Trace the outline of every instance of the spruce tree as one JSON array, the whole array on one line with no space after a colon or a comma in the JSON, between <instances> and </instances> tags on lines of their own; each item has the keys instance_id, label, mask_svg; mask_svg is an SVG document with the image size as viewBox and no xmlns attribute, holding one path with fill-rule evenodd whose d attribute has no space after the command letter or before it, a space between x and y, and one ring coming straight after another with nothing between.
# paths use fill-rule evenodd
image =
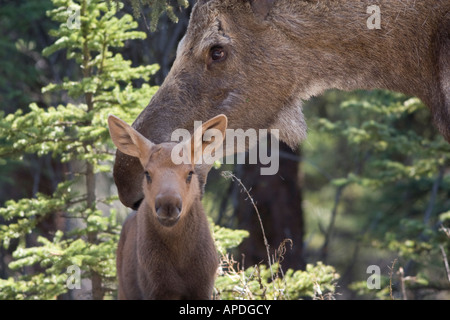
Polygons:
<instances>
[{"instance_id":1,"label":"spruce tree","mask_svg":"<svg viewBox=\"0 0 450 320\"><path fill-rule=\"evenodd\" d=\"M65 51L68 61L74 61L80 67L72 79L66 78L60 83L52 83L43 88L43 92L66 93L70 102L63 101L60 105L43 108L34 103L29 106L28 112L19 111L0 118L0 139L5 142L0 146L0 156L19 159L25 154L32 153L41 156L50 154L64 163L71 163L73 170L57 187L52 196L39 194L34 198L6 202L6 206L0 209L0 214L8 223L0 227L0 243L7 248L13 242L18 243L13 254L14 261L8 266L19 274L6 280L0 280L0 299L50 299L67 292L68 268L74 266L80 269L81 277L89 279L92 284L92 299L100 299L114 291L115 275L115 253L120 227L113 207L107 215L99 208L103 204L110 204L117 196L102 198L97 195L96 180L102 173L110 173L115 150L109 138L106 119L110 113L132 122L157 89L147 84L149 77L157 71L157 65L132 67L130 61L125 60L118 50L130 39L145 39L145 33L136 31L137 24L129 14L116 16L117 5L98 0L53 0L54 9L48 12L49 17L59 23L59 28L50 32L55 39L55 43L43 51L48 56L60 50ZM26 247L26 236L35 229L38 224L56 212L63 212L65 217L76 223L74 228L66 231L60 230L50 239L40 236L38 246ZM37 272L30 274L22 271L31 267ZM145 81L141 86L132 85L135 80Z\"/></svg>"}]
</instances>

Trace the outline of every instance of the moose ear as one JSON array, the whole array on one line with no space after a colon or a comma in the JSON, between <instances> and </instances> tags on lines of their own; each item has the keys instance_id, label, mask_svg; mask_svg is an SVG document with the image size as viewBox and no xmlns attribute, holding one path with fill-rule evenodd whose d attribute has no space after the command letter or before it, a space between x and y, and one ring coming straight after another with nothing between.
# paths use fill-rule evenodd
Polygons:
<instances>
[{"instance_id":1,"label":"moose ear","mask_svg":"<svg viewBox=\"0 0 450 320\"><path fill-rule=\"evenodd\" d=\"M250 0L250 3L254 13L261 19L264 20L268 15L274 4L275 0Z\"/></svg>"},{"instance_id":2,"label":"moose ear","mask_svg":"<svg viewBox=\"0 0 450 320\"><path fill-rule=\"evenodd\" d=\"M220 114L211 119L207 121L200 127L195 130L193 137L190 142L190 146L192 163L196 165L199 160L203 159L203 153L207 150L212 151L217 150L217 148L221 147L223 140L225 137L228 121L227 116ZM221 152L218 154L222 154Z\"/></svg>"},{"instance_id":3,"label":"moose ear","mask_svg":"<svg viewBox=\"0 0 450 320\"><path fill-rule=\"evenodd\" d=\"M137 131L125 122L116 116L110 115L108 118L108 124L110 135L113 141L116 146L121 152L130 156L137 157L142 161L146 161L146 157L150 151L154 144L143 136Z\"/></svg>"}]
</instances>

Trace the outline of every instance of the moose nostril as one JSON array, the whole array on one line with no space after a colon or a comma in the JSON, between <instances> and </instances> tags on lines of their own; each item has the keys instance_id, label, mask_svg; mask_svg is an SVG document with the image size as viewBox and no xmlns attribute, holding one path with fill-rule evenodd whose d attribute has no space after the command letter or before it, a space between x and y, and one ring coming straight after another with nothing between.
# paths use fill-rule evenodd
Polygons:
<instances>
[{"instance_id":1,"label":"moose nostril","mask_svg":"<svg viewBox=\"0 0 450 320\"><path fill-rule=\"evenodd\" d=\"M169 195L171 196L164 195L160 195L156 197L155 202L155 210L158 215L162 215L168 217L175 217L179 215L182 209L182 201L180 196L176 195L177 196Z\"/></svg>"},{"instance_id":2,"label":"moose nostril","mask_svg":"<svg viewBox=\"0 0 450 320\"><path fill-rule=\"evenodd\" d=\"M177 208L180 213L182 209L182 201L180 197L177 197L177 198L174 204L176 208Z\"/></svg>"},{"instance_id":3,"label":"moose nostril","mask_svg":"<svg viewBox=\"0 0 450 320\"><path fill-rule=\"evenodd\" d=\"M162 202L162 198L161 196L157 196L155 200L155 211L158 212L160 210Z\"/></svg>"}]
</instances>

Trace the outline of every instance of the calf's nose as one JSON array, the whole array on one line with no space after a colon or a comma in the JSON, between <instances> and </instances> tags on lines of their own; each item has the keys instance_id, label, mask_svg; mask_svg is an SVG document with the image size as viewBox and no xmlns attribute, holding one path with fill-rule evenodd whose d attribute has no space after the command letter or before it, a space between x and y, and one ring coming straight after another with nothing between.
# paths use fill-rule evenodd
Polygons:
<instances>
[{"instance_id":1,"label":"calf's nose","mask_svg":"<svg viewBox=\"0 0 450 320\"><path fill-rule=\"evenodd\" d=\"M161 224L165 226L172 226L176 224L179 220L182 208L182 201L180 195L158 195L155 200L155 211L158 219Z\"/></svg>"}]
</instances>

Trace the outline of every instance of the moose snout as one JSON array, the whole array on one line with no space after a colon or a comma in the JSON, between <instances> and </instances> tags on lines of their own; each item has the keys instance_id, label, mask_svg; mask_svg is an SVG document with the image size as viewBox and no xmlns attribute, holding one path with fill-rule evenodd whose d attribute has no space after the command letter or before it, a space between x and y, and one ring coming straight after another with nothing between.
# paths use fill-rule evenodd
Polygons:
<instances>
[{"instance_id":1,"label":"moose snout","mask_svg":"<svg viewBox=\"0 0 450 320\"><path fill-rule=\"evenodd\" d=\"M155 210L158 220L163 226L170 227L176 224L179 220L182 208L182 201L180 195L158 195L155 200Z\"/></svg>"}]
</instances>

